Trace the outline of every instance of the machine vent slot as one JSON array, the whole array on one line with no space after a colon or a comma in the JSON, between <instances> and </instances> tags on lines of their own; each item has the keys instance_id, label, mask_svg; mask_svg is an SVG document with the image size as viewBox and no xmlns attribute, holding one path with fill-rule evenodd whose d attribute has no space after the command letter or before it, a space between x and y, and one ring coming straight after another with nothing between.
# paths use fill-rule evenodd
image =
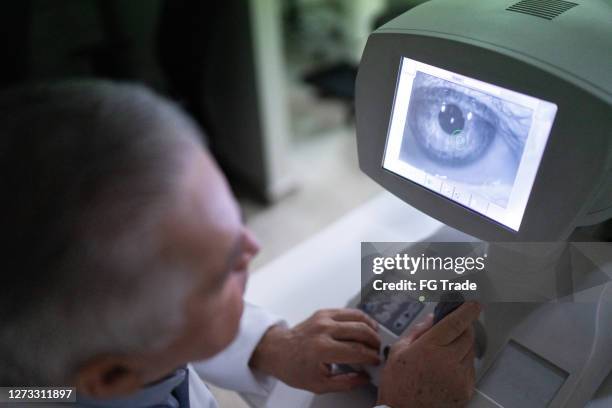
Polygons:
<instances>
[{"instance_id":1,"label":"machine vent slot","mask_svg":"<svg viewBox=\"0 0 612 408\"><path fill-rule=\"evenodd\" d=\"M549 20L551 20L579 4L562 0L522 0L507 8L506 10L530 15Z\"/></svg>"}]
</instances>

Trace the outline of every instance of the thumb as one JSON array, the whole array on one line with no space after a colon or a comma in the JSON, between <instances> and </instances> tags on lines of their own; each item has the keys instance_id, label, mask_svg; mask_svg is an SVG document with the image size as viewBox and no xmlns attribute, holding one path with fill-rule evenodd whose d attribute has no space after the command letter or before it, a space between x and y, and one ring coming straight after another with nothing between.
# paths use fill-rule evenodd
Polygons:
<instances>
[{"instance_id":1,"label":"thumb","mask_svg":"<svg viewBox=\"0 0 612 408\"><path fill-rule=\"evenodd\" d=\"M428 314L425 319L411 328L407 336L405 341L409 344L413 343L420 337L424 334L433 326L434 318L434 314Z\"/></svg>"}]
</instances>

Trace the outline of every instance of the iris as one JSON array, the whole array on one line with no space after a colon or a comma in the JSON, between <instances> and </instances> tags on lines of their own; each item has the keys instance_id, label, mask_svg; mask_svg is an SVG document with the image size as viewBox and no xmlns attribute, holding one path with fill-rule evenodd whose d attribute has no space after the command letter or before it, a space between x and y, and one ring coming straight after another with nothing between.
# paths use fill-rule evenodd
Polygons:
<instances>
[{"instance_id":1,"label":"iris","mask_svg":"<svg viewBox=\"0 0 612 408\"><path fill-rule=\"evenodd\" d=\"M413 90L408 117L408 123L414 135L416 140L427 156L439 163L455 166L461 166L471 164L481 158L492 143L499 126L499 119L493 110L473 97L451 88L443 87L422 86Z\"/></svg>"}]
</instances>

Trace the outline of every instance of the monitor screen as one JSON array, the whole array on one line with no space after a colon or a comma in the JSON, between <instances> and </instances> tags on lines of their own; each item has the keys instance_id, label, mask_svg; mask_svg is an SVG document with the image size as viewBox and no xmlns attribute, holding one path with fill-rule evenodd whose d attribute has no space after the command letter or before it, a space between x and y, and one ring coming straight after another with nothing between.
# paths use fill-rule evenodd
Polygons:
<instances>
[{"instance_id":1,"label":"monitor screen","mask_svg":"<svg viewBox=\"0 0 612 408\"><path fill-rule=\"evenodd\" d=\"M524 213L557 110L555 104L410 59L402 58L382 167L424 187L515 231L519 230Z\"/></svg>"}]
</instances>

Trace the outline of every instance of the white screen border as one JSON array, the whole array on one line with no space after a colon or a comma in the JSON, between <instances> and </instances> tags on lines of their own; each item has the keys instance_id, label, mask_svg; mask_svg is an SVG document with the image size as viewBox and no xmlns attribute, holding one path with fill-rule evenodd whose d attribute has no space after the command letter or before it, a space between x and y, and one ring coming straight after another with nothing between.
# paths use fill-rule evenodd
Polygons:
<instances>
[{"instance_id":1,"label":"white screen border","mask_svg":"<svg viewBox=\"0 0 612 408\"><path fill-rule=\"evenodd\" d=\"M512 230L518 233L557 111L557 105L551 102L545 101L469 77L402 56L396 88L382 166L384 169L420 185ZM440 179L408 164L399 159L413 83L416 72L422 72L462 86L471 88L526 107L533 111L532 123L519 166L508 205L504 208L485 201L468 191L457 191L454 186L448 186Z\"/></svg>"}]
</instances>

